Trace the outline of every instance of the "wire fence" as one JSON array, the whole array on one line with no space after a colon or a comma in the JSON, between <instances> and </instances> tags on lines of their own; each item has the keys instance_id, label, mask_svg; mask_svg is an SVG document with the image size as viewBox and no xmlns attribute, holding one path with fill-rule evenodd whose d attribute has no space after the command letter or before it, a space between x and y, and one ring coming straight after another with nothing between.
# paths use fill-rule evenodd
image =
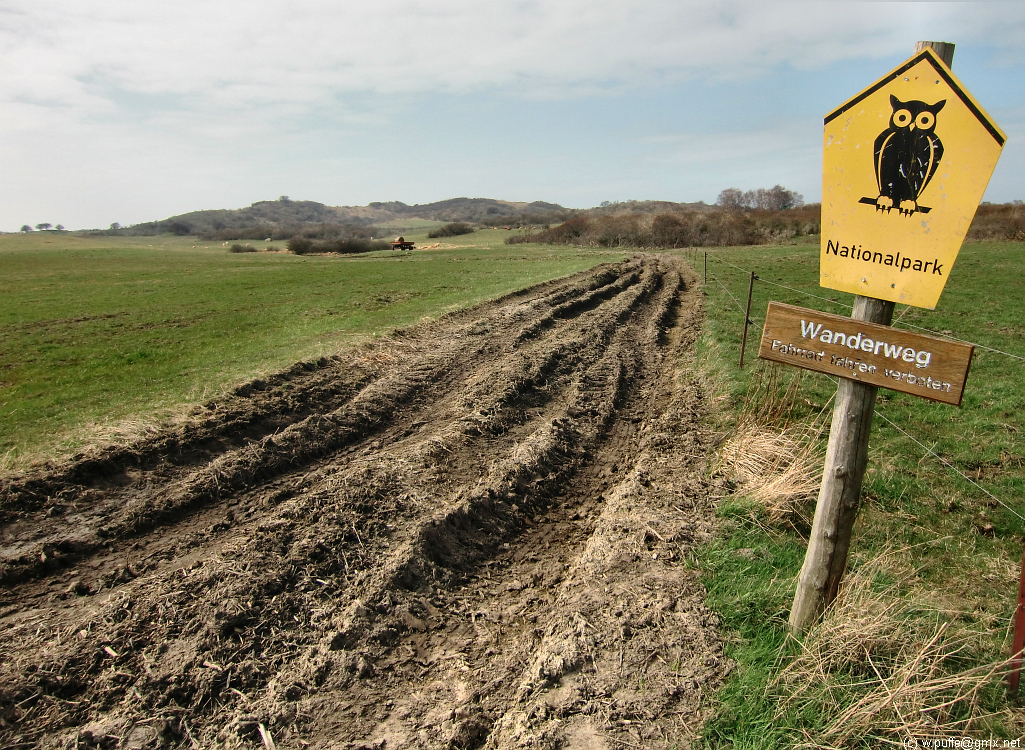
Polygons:
<instances>
[{"instance_id":1,"label":"wire fence","mask_svg":"<svg viewBox=\"0 0 1025 750\"><path fill-rule=\"evenodd\" d=\"M696 266L699 257L704 268L704 274L720 286L744 316L745 307L718 275L708 269L708 261L712 261L745 274L752 285L756 282L828 303L849 310L854 309L851 305L819 295L805 289L770 281L758 275L757 271L734 264L713 252L692 250L691 254ZM1005 509L1024 523L1025 516L988 490L877 409L876 414L888 424L921 448L926 456L932 457ZM1024 356L976 342L907 322L903 322L902 326L931 334L941 338L969 345L1019 361L1025 361ZM907 306L894 321L894 327L913 306ZM744 322L745 327L755 324L748 309Z\"/></svg>"},{"instance_id":2,"label":"wire fence","mask_svg":"<svg viewBox=\"0 0 1025 750\"><path fill-rule=\"evenodd\" d=\"M1003 507L1019 519L1025 523L1025 517L998 497L983 487L979 483L968 476L951 463L909 433L877 409L875 413L891 426L920 447L927 454L939 461L952 471Z\"/></svg>"},{"instance_id":3,"label":"wire fence","mask_svg":"<svg viewBox=\"0 0 1025 750\"><path fill-rule=\"evenodd\" d=\"M704 251L704 259L713 261L747 274L755 273L755 282L782 289L811 298L813 298L852 311L853 306L834 299L828 298L801 288L770 281L759 275L756 270L744 268L728 261L713 252ZM1025 361L1025 356L956 336L949 332L938 331L908 322L901 323L901 318L912 308L909 304L898 316L892 325L896 328L899 322L904 327L913 329L948 340L973 346L986 351L1020 361ZM744 307L730 291L728 287L720 279L709 272L709 276L713 276L714 280L728 293L743 313Z\"/></svg>"}]
</instances>

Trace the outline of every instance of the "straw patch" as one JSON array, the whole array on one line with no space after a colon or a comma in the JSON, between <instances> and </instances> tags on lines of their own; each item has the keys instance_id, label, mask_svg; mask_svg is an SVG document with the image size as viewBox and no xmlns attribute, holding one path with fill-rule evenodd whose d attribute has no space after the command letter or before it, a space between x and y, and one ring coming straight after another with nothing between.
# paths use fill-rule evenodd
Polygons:
<instances>
[{"instance_id":1,"label":"straw patch","mask_svg":"<svg viewBox=\"0 0 1025 750\"><path fill-rule=\"evenodd\" d=\"M1023 722L1008 709L995 710L1003 690L999 682L1008 665L1004 661L979 665L992 634L962 625L968 614L940 610L916 591L912 600L906 589L914 574L903 563L908 549L883 553L849 575L835 602L802 642L800 653L781 671L769 688L779 701L776 719L788 713L805 716L817 715L816 730L804 732L810 747L846 747L858 744L858 740L899 744L906 739L939 739L992 729L999 722L1009 730Z\"/></svg>"},{"instance_id":2,"label":"straw patch","mask_svg":"<svg viewBox=\"0 0 1025 750\"><path fill-rule=\"evenodd\" d=\"M720 465L728 470L739 485L740 492L758 503L764 510L770 523L785 523L798 528L809 528L814 510L813 502L821 482L821 460L815 450L816 433L804 427L793 427L780 431L746 422L723 444L719 455Z\"/></svg>"},{"instance_id":3,"label":"straw patch","mask_svg":"<svg viewBox=\"0 0 1025 750\"><path fill-rule=\"evenodd\" d=\"M814 504L821 482L822 462L821 451L823 430L827 412L826 406L809 418L795 421L803 372L789 373L784 368L772 366L756 372L741 408L736 424L718 451L718 472L734 482L736 492L754 501L764 512L763 520L770 526L789 526L803 535L809 530L814 512Z\"/></svg>"}]
</instances>

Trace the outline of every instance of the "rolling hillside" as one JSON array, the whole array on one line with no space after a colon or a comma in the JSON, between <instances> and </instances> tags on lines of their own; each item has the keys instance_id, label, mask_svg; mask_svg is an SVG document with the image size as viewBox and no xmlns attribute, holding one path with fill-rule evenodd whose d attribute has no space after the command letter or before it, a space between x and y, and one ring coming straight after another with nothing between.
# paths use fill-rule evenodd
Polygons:
<instances>
[{"instance_id":1,"label":"rolling hillside","mask_svg":"<svg viewBox=\"0 0 1025 750\"><path fill-rule=\"evenodd\" d=\"M463 221L476 223L525 221L536 222L558 222L569 218L575 211L556 204L537 201L528 203L481 198L457 198L426 204L408 205L399 201L372 202L366 206L329 206L313 201L295 201L283 196L277 200L257 202L246 208L203 210L172 216L162 220L138 224L120 231L130 234L151 234L170 233L183 235L262 226L275 227L319 223L330 223L369 226L406 218L415 218L447 222Z\"/></svg>"}]
</instances>

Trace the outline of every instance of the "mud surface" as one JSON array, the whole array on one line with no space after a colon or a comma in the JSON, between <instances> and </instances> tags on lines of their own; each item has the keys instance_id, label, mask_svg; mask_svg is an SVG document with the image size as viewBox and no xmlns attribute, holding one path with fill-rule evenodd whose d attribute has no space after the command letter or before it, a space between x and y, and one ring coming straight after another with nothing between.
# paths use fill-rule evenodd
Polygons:
<instances>
[{"instance_id":1,"label":"mud surface","mask_svg":"<svg viewBox=\"0 0 1025 750\"><path fill-rule=\"evenodd\" d=\"M702 479L701 396L683 367L699 328L699 306L689 269L671 260L645 256L532 288L406 331L380 343L256 382L145 439L0 483L0 748L609 748L690 746L707 712L707 697L725 673L714 617L706 609L689 550L711 532L710 509Z\"/></svg>"}]
</instances>

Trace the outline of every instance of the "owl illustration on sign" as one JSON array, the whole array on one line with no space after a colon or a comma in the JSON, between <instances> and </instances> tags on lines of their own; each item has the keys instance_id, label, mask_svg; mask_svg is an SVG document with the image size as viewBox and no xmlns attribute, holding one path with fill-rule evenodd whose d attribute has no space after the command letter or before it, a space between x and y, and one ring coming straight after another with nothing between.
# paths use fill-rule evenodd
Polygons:
<instances>
[{"instance_id":1,"label":"owl illustration on sign","mask_svg":"<svg viewBox=\"0 0 1025 750\"><path fill-rule=\"evenodd\" d=\"M931 209L918 203L919 198L935 173L943 154L943 146L935 131L937 117L947 100L931 104L915 100L902 102L896 96L890 95L892 111L888 128L877 137L874 144L874 166L879 196L862 198L861 203L874 204L877 210L888 212L895 208L904 216L912 216L915 212L928 213Z\"/></svg>"}]
</instances>

